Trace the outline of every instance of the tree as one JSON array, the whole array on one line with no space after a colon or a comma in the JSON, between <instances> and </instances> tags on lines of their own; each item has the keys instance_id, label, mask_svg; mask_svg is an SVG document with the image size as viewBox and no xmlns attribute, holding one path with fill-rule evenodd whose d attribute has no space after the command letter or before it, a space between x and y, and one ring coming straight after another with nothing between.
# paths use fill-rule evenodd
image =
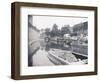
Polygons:
<instances>
[{"instance_id":1,"label":"tree","mask_svg":"<svg viewBox=\"0 0 100 82\"><path fill-rule=\"evenodd\" d=\"M66 25L62 27L61 30L61 35L63 36L65 34L70 34L71 33L70 28L70 26L68 25Z\"/></svg>"},{"instance_id":2,"label":"tree","mask_svg":"<svg viewBox=\"0 0 100 82\"><path fill-rule=\"evenodd\" d=\"M59 30L57 25L55 24L54 24L51 31L51 37L58 36L59 34Z\"/></svg>"},{"instance_id":3,"label":"tree","mask_svg":"<svg viewBox=\"0 0 100 82\"><path fill-rule=\"evenodd\" d=\"M47 36L50 35L50 28L46 28L45 31L45 33Z\"/></svg>"}]
</instances>

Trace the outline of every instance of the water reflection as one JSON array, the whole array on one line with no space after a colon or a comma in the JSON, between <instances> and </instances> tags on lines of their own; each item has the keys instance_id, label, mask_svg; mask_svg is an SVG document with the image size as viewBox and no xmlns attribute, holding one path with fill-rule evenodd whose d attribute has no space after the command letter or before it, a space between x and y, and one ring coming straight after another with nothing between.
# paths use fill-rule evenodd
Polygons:
<instances>
[{"instance_id":1,"label":"water reflection","mask_svg":"<svg viewBox=\"0 0 100 82\"><path fill-rule=\"evenodd\" d=\"M30 55L29 58L29 66L47 66L51 65L49 66L54 65L65 65L72 64L74 62L75 63L76 62L78 64L86 64L87 62L87 57L84 57L80 55L81 56L72 53L73 51L72 50L72 46L67 44L61 43L61 45L58 41L58 43L55 43L51 41L45 41L45 39L40 39L36 42L38 42L39 46L34 52L31 57ZM85 59L84 62L79 60L82 60Z\"/></svg>"}]
</instances>

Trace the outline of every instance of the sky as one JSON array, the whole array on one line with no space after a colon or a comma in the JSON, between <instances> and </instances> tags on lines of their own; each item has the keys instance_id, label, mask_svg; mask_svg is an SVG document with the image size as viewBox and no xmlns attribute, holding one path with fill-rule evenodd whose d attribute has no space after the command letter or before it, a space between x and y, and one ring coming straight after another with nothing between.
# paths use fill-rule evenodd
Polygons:
<instances>
[{"instance_id":1,"label":"sky","mask_svg":"<svg viewBox=\"0 0 100 82\"><path fill-rule=\"evenodd\" d=\"M58 29L62 29L60 28L65 25L70 25L71 27L76 24L88 21L88 18L84 17L71 17L65 16L67 17L57 16L33 16L33 25L37 27L39 30L43 29L48 28L52 29L53 24L57 24L58 25Z\"/></svg>"}]
</instances>

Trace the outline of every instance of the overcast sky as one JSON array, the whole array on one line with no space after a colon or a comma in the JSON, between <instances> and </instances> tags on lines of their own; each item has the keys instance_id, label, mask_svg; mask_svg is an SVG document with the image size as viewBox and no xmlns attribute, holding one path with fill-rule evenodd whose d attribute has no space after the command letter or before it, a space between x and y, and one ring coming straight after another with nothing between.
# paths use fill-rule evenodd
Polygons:
<instances>
[{"instance_id":1,"label":"overcast sky","mask_svg":"<svg viewBox=\"0 0 100 82\"><path fill-rule=\"evenodd\" d=\"M43 28L43 29L48 28L52 28L53 24L57 24L59 29L63 26L66 25L70 25L71 27L76 24L80 23L85 22L89 19L85 17L61 17L55 16L57 17L53 16L33 16L33 25L37 27L39 30Z\"/></svg>"}]
</instances>

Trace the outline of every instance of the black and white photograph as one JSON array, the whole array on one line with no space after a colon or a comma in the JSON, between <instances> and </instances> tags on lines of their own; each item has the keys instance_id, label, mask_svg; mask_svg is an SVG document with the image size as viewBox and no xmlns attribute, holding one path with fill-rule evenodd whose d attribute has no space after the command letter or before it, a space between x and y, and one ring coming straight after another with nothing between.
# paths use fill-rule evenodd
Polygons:
<instances>
[{"instance_id":1,"label":"black and white photograph","mask_svg":"<svg viewBox=\"0 0 100 82\"><path fill-rule=\"evenodd\" d=\"M48 66L65 65L83 65L88 64L88 17L74 16L65 16L47 15L28 15L28 65L29 67L34 66Z\"/></svg>"},{"instance_id":2,"label":"black and white photograph","mask_svg":"<svg viewBox=\"0 0 100 82\"><path fill-rule=\"evenodd\" d=\"M12 25L11 29L12 43L11 66L11 70L12 78L15 79L35 79L42 78L63 77L76 76L93 75L97 75L97 58L98 60L97 51L97 35L98 37L97 32L98 31L97 26L97 7L92 6L70 5L57 4L35 3L19 2L16 2L12 3Z\"/></svg>"}]
</instances>

